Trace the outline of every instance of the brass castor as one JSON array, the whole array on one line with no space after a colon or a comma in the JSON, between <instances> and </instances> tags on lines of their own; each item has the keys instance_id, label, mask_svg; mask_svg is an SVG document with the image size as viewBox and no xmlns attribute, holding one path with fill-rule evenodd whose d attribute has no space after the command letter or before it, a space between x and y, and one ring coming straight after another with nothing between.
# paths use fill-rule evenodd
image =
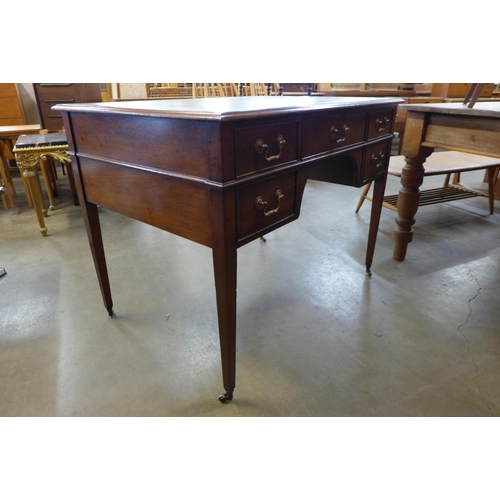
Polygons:
<instances>
[{"instance_id":1,"label":"brass castor","mask_svg":"<svg viewBox=\"0 0 500 500\"><path fill-rule=\"evenodd\" d=\"M219 398L218 398L221 403L229 403L233 398L233 391L228 391L223 395L219 396Z\"/></svg>"}]
</instances>

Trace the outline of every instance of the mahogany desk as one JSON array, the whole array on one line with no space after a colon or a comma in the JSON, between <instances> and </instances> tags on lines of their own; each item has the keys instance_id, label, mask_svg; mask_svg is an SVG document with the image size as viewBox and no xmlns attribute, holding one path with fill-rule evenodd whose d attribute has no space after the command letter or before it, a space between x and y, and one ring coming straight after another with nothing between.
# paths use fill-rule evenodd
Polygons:
<instances>
[{"instance_id":1,"label":"mahogany desk","mask_svg":"<svg viewBox=\"0 0 500 500\"><path fill-rule=\"evenodd\" d=\"M318 167L317 178L359 187L374 179L375 185L366 258L367 272L371 266L386 180L396 109L401 99L337 98L307 97L242 97L59 105L54 108L62 112L77 190L105 306L109 314L114 314L97 208L101 206L160 228L212 248L223 378L226 393L218 399L223 402L232 401L235 384L237 248L298 218L305 184L314 167Z\"/></svg>"},{"instance_id":2,"label":"mahogany desk","mask_svg":"<svg viewBox=\"0 0 500 500\"><path fill-rule=\"evenodd\" d=\"M419 188L423 181L425 160L436 148L473 153L500 158L500 102L477 102L472 109L461 103L415 104L404 104L399 107L408 111L402 148L406 163L401 176L401 187L398 197L398 212L393 237L395 243L393 256L395 260L401 261L405 259L408 244L412 241L414 218L417 211L420 193Z\"/></svg>"}]
</instances>

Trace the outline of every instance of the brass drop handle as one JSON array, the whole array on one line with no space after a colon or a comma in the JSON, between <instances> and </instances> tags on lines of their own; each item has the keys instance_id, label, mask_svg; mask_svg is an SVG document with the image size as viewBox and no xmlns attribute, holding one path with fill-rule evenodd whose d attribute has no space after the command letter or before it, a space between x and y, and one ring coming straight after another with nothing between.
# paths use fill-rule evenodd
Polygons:
<instances>
[{"instance_id":1,"label":"brass drop handle","mask_svg":"<svg viewBox=\"0 0 500 500\"><path fill-rule=\"evenodd\" d=\"M350 128L346 125L343 126L342 129L336 129L334 125L332 125L330 129L330 141L332 142L341 143L345 142L346 138L346 134L349 129Z\"/></svg>"},{"instance_id":2,"label":"brass drop handle","mask_svg":"<svg viewBox=\"0 0 500 500\"><path fill-rule=\"evenodd\" d=\"M372 154L371 158L371 162L373 167L378 168L382 167L384 163L384 160L385 156L381 150L379 154L379 155Z\"/></svg>"},{"instance_id":3,"label":"brass drop handle","mask_svg":"<svg viewBox=\"0 0 500 500\"><path fill-rule=\"evenodd\" d=\"M278 154L271 156L267 156L268 145L264 143L263 139L258 139L255 144L255 150L258 155L265 154L265 158L267 162L273 161L279 159L283 148L286 143L286 141L282 135L279 135L276 140L277 144L278 144L279 150Z\"/></svg>"},{"instance_id":4,"label":"brass drop handle","mask_svg":"<svg viewBox=\"0 0 500 500\"><path fill-rule=\"evenodd\" d=\"M378 132L380 132L384 130L387 125L390 121L391 120L387 117L382 118L384 119L377 118L375 122L375 127Z\"/></svg>"},{"instance_id":5,"label":"brass drop handle","mask_svg":"<svg viewBox=\"0 0 500 500\"><path fill-rule=\"evenodd\" d=\"M284 196L281 190L279 188L275 194L275 198L277 201L277 207L272 210L266 211L267 205L268 207L268 202L264 200L261 196L258 196L255 201L255 208L259 211L263 211L265 216L269 216L278 212L280 208L280 204Z\"/></svg>"}]
</instances>

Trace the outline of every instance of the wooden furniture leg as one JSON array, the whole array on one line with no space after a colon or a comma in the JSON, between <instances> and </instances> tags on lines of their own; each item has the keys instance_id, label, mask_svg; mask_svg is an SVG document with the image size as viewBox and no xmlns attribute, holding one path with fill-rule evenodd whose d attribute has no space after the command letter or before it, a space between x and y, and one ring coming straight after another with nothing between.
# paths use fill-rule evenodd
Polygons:
<instances>
[{"instance_id":1,"label":"wooden furniture leg","mask_svg":"<svg viewBox=\"0 0 500 500\"><path fill-rule=\"evenodd\" d=\"M80 173L77 165L73 171L74 180L79 194L79 198L89 243L100 288L105 308L108 312L109 316L114 317L113 305L107 267L97 205L86 201L84 196Z\"/></svg>"},{"instance_id":2,"label":"wooden furniture leg","mask_svg":"<svg viewBox=\"0 0 500 500\"><path fill-rule=\"evenodd\" d=\"M8 210L7 199L6 199L4 187L0 184L0 196L2 200L2 202L4 206L5 210Z\"/></svg>"},{"instance_id":3,"label":"wooden furniture leg","mask_svg":"<svg viewBox=\"0 0 500 500\"><path fill-rule=\"evenodd\" d=\"M494 188L496 175L495 175L498 169L498 167L494 167L487 169L488 179L488 188L489 204L490 214L494 214Z\"/></svg>"},{"instance_id":4,"label":"wooden furniture leg","mask_svg":"<svg viewBox=\"0 0 500 500\"><path fill-rule=\"evenodd\" d=\"M85 201L83 213L85 225L90 245L92 255L105 308L111 318L114 314L109 279L106 262L97 205Z\"/></svg>"},{"instance_id":5,"label":"wooden furniture leg","mask_svg":"<svg viewBox=\"0 0 500 500\"><path fill-rule=\"evenodd\" d=\"M364 186L364 187L357 206L355 212L356 213L358 213L362 205L368 194L369 190L371 186L371 181Z\"/></svg>"},{"instance_id":6,"label":"wooden furniture leg","mask_svg":"<svg viewBox=\"0 0 500 500\"><path fill-rule=\"evenodd\" d=\"M413 235L413 231L412 227L415 222L414 217L418 209L420 196L420 192L419 187L423 184L424 170L423 164L425 161L426 156L419 156L414 158L405 157L406 164L401 177L401 188L398 195L396 224L397 226L393 232L393 239L395 243L393 255L394 259L398 261L403 261L406 255L407 245L412 241Z\"/></svg>"},{"instance_id":7,"label":"wooden furniture leg","mask_svg":"<svg viewBox=\"0 0 500 500\"><path fill-rule=\"evenodd\" d=\"M480 96L481 93L485 85L484 83L475 83L471 85L471 86L464 99L463 103L466 104L470 108L472 108Z\"/></svg>"},{"instance_id":8,"label":"wooden furniture leg","mask_svg":"<svg viewBox=\"0 0 500 500\"><path fill-rule=\"evenodd\" d=\"M14 197L18 196L17 195L10 173L8 165L0 147L0 181L4 183L5 189L4 196L6 196L4 204L5 209L8 210L7 198L10 203L11 208L15 208Z\"/></svg>"},{"instance_id":9,"label":"wooden furniture leg","mask_svg":"<svg viewBox=\"0 0 500 500\"><path fill-rule=\"evenodd\" d=\"M72 165L70 161L66 162L61 163L66 164L67 170L67 175L71 193L72 195L74 205L77 206L79 205L79 201L77 193L75 186L74 174L73 173Z\"/></svg>"},{"instance_id":10,"label":"wooden furniture leg","mask_svg":"<svg viewBox=\"0 0 500 500\"><path fill-rule=\"evenodd\" d=\"M420 193L419 187L423 184L425 159L432 153L433 149L421 146L426 126L426 118L424 113L408 113L405 130L405 138L402 150L406 163L403 169L401 179L401 188L398 195L396 225L392 237L395 242L393 254L394 259L398 261L404 261L408 244L412 241L413 235L412 227L415 221L414 217L418 209Z\"/></svg>"},{"instance_id":11,"label":"wooden furniture leg","mask_svg":"<svg viewBox=\"0 0 500 500\"><path fill-rule=\"evenodd\" d=\"M366 265L366 272L370 277L372 274L370 269L372 263L377 236L380 218L384 199L384 195L387 178L387 172L384 176L380 177L374 181L374 190L372 203L367 250L365 263ZM368 190L371 185L368 184Z\"/></svg>"},{"instance_id":12,"label":"wooden furniture leg","mask_svg":"<svg viewBox=\"0 0 500 500\"><path fill-rule=\"evenodd\" d=\"M225 195L220 192L211 192L211 209L213 229L213 239L212 248L217 308L220 343L223 380L223 385L226 392L218 400L225 404L233 399L233 393L235 386L236 370L236 313L237 301L236 297L237 275L237 251L234 221L230 221L224 215L230 212L231 204L234 209L234 192Z\"/></svg>"}]
</instances>

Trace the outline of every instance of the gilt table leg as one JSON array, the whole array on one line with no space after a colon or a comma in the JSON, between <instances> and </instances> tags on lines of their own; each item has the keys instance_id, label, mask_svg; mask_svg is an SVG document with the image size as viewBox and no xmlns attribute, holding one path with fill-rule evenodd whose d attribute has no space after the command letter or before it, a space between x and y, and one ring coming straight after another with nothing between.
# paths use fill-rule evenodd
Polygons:
<instances>
[{"instance_id":1,"label":"gilt table leg","mask_svg":"<svg viewBox=\"0 0 500 500\"><path fill-rule=\"evenodd\" d=\"M41 154L40 159L40 167L44 181L47 194L50 204L49 209L54 211L55 204L54 195L52 187L52 182L49 170L50 166L48 164L53 158L44 157Z\"/></svg>"},{"instance_id":2,"label":"gilt table leg","mask_svg":"<svg viewBox=\"0 0 500 500\"><path fill-rule=\"evenodd\" d=\"M40 227L40 231L44 237L47 236L48 229L46 228L44 219L47 215L47 210L43 198L41 187L40 179L37 171L36 166L23 167L18 164L23 178L27 183L29 192L33 202Z\"/></svg>"}]
</instances>

